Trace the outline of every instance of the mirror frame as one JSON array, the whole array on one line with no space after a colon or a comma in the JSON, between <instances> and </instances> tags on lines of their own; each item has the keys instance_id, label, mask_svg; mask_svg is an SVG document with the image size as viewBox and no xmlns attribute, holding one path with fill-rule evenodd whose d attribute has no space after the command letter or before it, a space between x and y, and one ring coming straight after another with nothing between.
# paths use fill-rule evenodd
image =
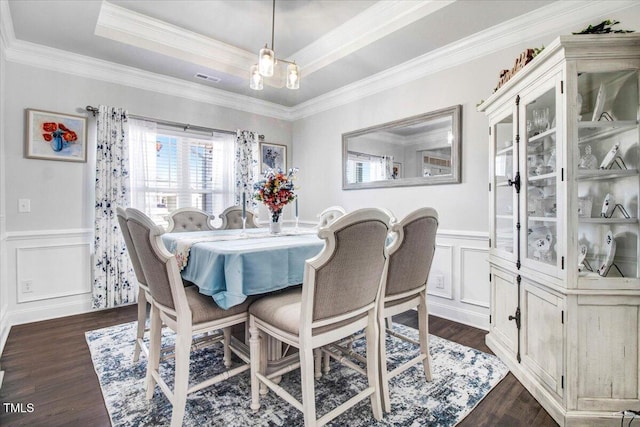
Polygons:
<instances>
[{"instance_id":1,"label":"mirror frame","mask_svg":"<svg viewBox=\"0 0 640 427\"><path fill-rule=\"evenodd\" d=\"M402 119L389 122L342 134L342 186L343 190L412 186L461 183L461 151L462 147L461 104ZM385 180L357 183L347 183L348 138L360 136L378 131L412 125L444 116L451 116L453 137L451 155L451 174L422 177L403 178L395 180Z\"/></svg>"}]
</instances>

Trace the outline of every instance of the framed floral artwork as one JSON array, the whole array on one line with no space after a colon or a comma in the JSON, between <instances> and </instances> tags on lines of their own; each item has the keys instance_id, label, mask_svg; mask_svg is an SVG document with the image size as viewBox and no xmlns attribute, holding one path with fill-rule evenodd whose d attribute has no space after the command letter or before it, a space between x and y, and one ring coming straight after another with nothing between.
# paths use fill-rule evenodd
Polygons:
<instances>
[{"instance_id":1,"label":"framed floral artwork","mask_svg":"<svg viewBox=\"0 0 640 427\"><path fill-rule=\"evenodd\" d=\"M77 162L86 162L87 154L87 117L32 109L26 109L26 133L25 154L26 158Z\"/></svg>"},{"instance_id":2,"label":"framed floral artwork","mask_svg":"<svg viewBox=\"0 0 640 427\"><path fill-rule=\"evenodd\" d=\"M261 142L260 145L260 172L263 173L270 169L286 171L287 169L287 147L284 145Z\"/></svg>"}]
</instances>

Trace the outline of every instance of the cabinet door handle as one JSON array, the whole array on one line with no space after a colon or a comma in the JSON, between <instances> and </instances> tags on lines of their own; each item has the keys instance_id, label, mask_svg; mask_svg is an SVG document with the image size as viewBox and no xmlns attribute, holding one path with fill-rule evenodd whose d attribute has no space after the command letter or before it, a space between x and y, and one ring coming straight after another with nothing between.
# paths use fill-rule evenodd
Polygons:
<instances>
[{"instance_id":1,"label":"cabinet door handle","mask_svg":"<svg viewBox=\"0 0 640 427\"><path fill-rule=\"evenodd\" d=\"M521 182L520 180L520 176L519 172L516 172L516 174L513 180L509 179L508 181L508 185L510 186L514 186L518 194L520 191Z\"/></svg>"},{"instance_id":2,"label":"cabinet door handle","mask_svg":"<svg viewBox=\"0 0 640 427\"><path fill-rule=\"evenodd\" d=\"M521 325L521 312L519 306L516 310L515 315L510 315L508 318L508 320L515 320L517 329L520 329Z\"/></svg>"}]
</instances>

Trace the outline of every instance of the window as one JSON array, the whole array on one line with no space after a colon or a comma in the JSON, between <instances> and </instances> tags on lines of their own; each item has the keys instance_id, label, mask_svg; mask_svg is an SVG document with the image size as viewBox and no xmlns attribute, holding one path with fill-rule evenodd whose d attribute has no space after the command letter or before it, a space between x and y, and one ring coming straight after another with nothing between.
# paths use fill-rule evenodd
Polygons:
<instances>
[{"instance_id":1,"label":"window","mask_svg":"<svg viewBox=\"0 0 640 427\"><path fill-rule=\"evenodd\" d=\"M234 203L234 135L225 133L199 134L179 131L169 128L163 128L152 123L129 120L130 148L131 204L151 217L158 224L167 225L166 216L173 210L184 207L196 207L210 214L217 214Z\"/></svg>"},{"instance_id":2,"label":"window","mask_svg":"<svg viewBox=\"0 0 640 427\"><path fill-rule=\"evenodd\" d=\"M388 156L379 156L349 151L347 162L347 176L348 182L354 182L358 183L375 181L387 179L392 175L391 166L393 158Z\"/></svg>"}]
</instances>

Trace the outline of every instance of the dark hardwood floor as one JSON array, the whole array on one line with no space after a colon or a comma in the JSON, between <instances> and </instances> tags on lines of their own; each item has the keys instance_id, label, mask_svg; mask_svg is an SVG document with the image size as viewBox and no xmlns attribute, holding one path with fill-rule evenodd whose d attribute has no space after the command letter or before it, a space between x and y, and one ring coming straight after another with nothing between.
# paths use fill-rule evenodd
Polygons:
<instances>
[{"instance_id":1,"label":"dark hardwood floor","mask_svg":"<svg viewBox=\"0 0 640 427\"><path fill-rule=\"evenodd\" d=\"M68 426L91 427L110 426L110 421L93 366L83 332L135 320L136 306L125 307L12 327L0 362L5 375L0 394L0 426ZM508 374L471 413L459 425L464 427L471 426L557 426L555 422L512 375ZM430 321L430 333L490 353L484 342L485 331L431 316ZM393 319L409 326L417 327L416 312L409 312Z\"/></svg>"}]
</instances>

